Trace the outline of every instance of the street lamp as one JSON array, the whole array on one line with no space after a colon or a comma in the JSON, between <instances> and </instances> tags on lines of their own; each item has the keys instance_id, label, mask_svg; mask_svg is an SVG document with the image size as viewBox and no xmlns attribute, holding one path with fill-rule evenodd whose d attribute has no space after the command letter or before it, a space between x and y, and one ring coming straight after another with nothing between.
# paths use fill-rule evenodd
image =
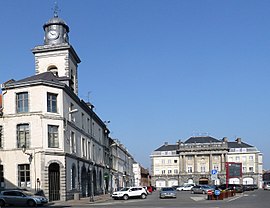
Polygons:
<instances>
[{"instance_id":1,"label":"street lamp","mask_svg":"<svg viewBox=\"0 0 270 208\"><path fill-rule=\"evenodd\" d=\"M33 158L33 154L31 153L27 153L26 151L26 147L24 144L22 147L22 152L30 157L29 158L28 157L30 164Z\"/></svg>"}]
</instances>

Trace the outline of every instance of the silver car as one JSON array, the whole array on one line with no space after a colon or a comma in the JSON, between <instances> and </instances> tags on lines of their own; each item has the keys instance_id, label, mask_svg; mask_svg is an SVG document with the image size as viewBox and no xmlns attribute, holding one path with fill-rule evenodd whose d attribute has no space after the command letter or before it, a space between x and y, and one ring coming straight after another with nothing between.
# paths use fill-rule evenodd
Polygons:
<instances>
[{"instance_id":1,"label":"silver car","mask_svg":"<svg viewBox=\"0 0 270 208\"><path fill-rule=\"evenodd\" d=\"M165 188L161 188L160 193L160 197L161 199L166 198L175 198L177 197L177 193L175 189L172 187L163 187Z\"/></svg>"},{"instance_id":2,"label":"silver car","mask_svg":"<svg viewBox=\"0 0 270 208\"><path fill-rule=\"evenodd\" d=\"M16 190L5 190L7 191L2 191L0 194L0 207L4 207L6 205L24 206L28 206L33 207L39 205L43 205L48 203L48 201L46 197L40 196L35 195L30 192L26 191Z\"/></svg>"}]
</instances>

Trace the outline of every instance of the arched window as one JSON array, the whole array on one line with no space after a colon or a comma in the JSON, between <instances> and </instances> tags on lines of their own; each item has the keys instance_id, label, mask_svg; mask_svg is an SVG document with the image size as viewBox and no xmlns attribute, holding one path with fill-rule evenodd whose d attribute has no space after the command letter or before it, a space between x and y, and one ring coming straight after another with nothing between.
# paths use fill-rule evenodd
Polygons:
<instances>
[{"instance_id":1,"label":"arched window","mask_svg":"<svg viewBox=\"0 0 270 208\"><path fill-rule=\"evenodd\" d=\"M53 73L54 75L58 77L58 68L54 65L52 65L48 67L47 71L49 71Z\"/></svg>"}]
</instances>

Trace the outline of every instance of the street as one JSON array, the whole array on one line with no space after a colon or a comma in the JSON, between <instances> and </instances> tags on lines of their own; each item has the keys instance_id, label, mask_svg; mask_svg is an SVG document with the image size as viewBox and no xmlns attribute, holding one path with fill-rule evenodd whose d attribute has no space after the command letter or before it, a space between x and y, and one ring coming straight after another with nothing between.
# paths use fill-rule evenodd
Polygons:
<instances>
[{"instance_id":1,"label":"street","mask_svg":"<svg viewBox=\"0 0 270 208\"><path fill-rule=\"evenodd\" d=\"M94 203L95 204L84 203L80 200L77 204L73 204L67 205L69 203L65 203L65 205L49 206L50 207L64 208L65 207L101 207L99 208L105 207L116 208L121 207L146 208L169 208L167 207L176 208L180 207L183 208L232 208L250 208L259 207L257 208L265 207L269 207L270 201L270 191L257 190L255 191L246 192L242 194L238 194L234 197L231 197L224 200L215 201L205 200L207 195L197 194L192 194L188 191L184 192L179 191L176 199L159 199L158 191L154 192L152 195L148 195L147 199L144 200L140 199L119 200L115 200L111 199L107 201Z\"/></svg>"}]
</instances>

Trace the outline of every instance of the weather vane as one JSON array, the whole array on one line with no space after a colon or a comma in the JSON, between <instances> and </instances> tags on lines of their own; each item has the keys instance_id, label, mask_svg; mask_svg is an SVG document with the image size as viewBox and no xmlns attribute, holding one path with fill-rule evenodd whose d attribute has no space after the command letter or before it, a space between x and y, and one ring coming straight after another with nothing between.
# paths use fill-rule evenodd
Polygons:
<instances>
[{"instance_id":1,"label":"weather vane","mask_svg":"<svg viewBox=\"0 0 270 208\"><path fill-rule=\"evenodd\" d=\"M55 0L53 11L54 9L54 17L58 17L58 13L60 10L58 6L58 2L56 1Z\"/></svg>"}]
</instances>

